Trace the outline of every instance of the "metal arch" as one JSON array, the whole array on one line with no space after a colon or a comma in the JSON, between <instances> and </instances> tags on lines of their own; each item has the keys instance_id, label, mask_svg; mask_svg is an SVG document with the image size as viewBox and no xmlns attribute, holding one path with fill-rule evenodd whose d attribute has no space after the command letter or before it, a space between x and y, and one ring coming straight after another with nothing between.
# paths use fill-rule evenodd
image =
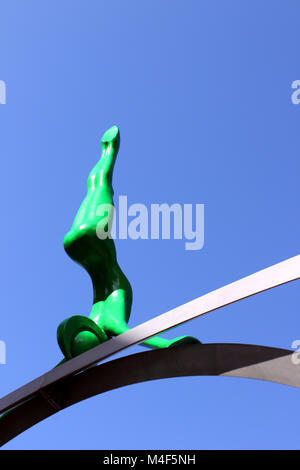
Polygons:
<instances>
[{"instance_id":1,"label":"metal arch","mask_svg":"<svg viewBox=\"0 0 300 470\"><path fill-rule=\"evenodd\" d=\"M219 343L221 344L194 344L160 350L143 352L123 357L86 370L79 374L68 377L52 385L41 388L39 393L21 404L0 419L0 446L36 424L61 410L93 396L128 385L159 379L184 376L226 376L248 378L274 382L300 388L300 366L296 366L292 360L293 352L288 350L254 345Z\"/></svg>"},{"instance_id":2,"label":"metal arch","mask_svg":"<svg viewBox=\"0 0 300 470\"><path fill-rule=\"evenodd\" d=\"M0 412L11 410L0 419L0 445L4 443L40 421L62 409L88 397L115 388L144 381L170 377L196 375L223 375L253 378L272 381L300 388L299 372L291 360L293 352L260 346L234 345L192 345L132 355L86 370L90 366L114 354L161 332L202 315L261 292L300 278L300 255L298 255L225 286L169 311L122 334L64 363L0 399ZM100 381L95 384L96 390L89 382L91 374L97 374L99 370ZM127 378L127 370L132 371Z\"/></svg>"},{"instance_id":3,"label":"metal arch","mask_svg":"<svg viewBox=\"0 0 300 470\"><path fill-rule=\"evenodd\" d=\"M257 272L209 293L158 316L66 362L0 399L0 413L5 411L30 398L41 389L87 368L116 353L141 342L148 338L173 327L220 308L248 297L286 283L300 278L300 254L282 262Z\"/></svg>"}]
</instances>

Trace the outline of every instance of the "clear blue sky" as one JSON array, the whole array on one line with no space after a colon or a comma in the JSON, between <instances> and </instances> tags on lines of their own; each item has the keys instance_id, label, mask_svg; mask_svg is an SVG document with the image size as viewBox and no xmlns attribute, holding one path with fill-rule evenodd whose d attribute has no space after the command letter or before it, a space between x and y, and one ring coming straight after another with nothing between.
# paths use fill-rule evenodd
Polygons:
<instances>
[{"instance_id":1,"label":"clear blue sky","mask_svg":"<svg viewBox=\"0 0 300 470\"><path fill-rule=\"evenodd\" d=\"M101 134L113 124L119 125L122 141L114 178L115 196L127 195L129 203L205 203L205 245L201 251L185 251L183 240L117 240L118 260L133 286L134 300L130 325L136 325L209 291L299 253L299 193L300 107L291 103L291 83L300 78L299 39L299 2L290 0L185 0L88 0L6 0L1 2L0 57L0 77L7 85L7 105L0 105L1 288L0 307L0 338L7 343L7 364L0 366L0 388L1 396L50 369L62 357L56 342L56 326L69 315L90 313L93 290L87 274L67 257L61 244L84 195L87 175L99 157ZM157 381L119 389L78 404L37 425L6 445L5 449L206 449L299 448L300 391L286 386L243 379L211 377L196 377ZM237 342L289 348L295 339L300 339L299 317L300 289L296 282L209 314L167 334L194 334L204 342ZM127 353L143 350L137 346Z\"/></svg>"}]
</instances>

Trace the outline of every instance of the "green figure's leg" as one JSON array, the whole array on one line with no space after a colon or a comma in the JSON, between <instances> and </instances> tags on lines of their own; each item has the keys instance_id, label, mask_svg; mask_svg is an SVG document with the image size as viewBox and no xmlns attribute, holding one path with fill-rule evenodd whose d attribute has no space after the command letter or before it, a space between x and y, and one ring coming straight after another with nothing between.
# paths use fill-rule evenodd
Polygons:
<instances>
[{"instance_id":1,"label":"green figure's leg","mask_svg":"<svg viewBox=\"0 0 300 470\"><path fill-rule=\"evenodd\" d=\"M100 325L105 332L109 332L113 337L131 329L127 326L127 318L129 319L131 304L131 299L127 299L127 294L125 290L120 289L115 291L108 297L104 303L100 304L95 303L90 314L90 318L94 320L96 324ZM166 339L159 336L154 336L141 344L150 348L165 348L176 345L187 343L199 343L199 341L194 338L187 336L178 337L172 340Z\"/></svg>"},{"instance_id":2,"label":"green figure's leg","mask_svg":"<svg viewBox=\"0 0 300 470\"><path fill-rule=\"evenodd\" d=\"M94 293L93 307L88 320L82 319L82 324L79 316L71 318L60 325L58 331L59 344L66 357L73 357L99 344L110 337L118 335L130 329L127 324L130 316L132 301L132 290L130 284L117 262L115 246L109 235L113 217L113 195L112 180L113 170L120 143L119 129L115 126L105 132L101 142L102 146L101 158L89 175L87 186L87 194L79 209L71 229L64 239L64 248L69 256L87 270L92 280ZM188 342L199 342L193 337L181 337L173 340L169 340L156 336L142 343L147 347L163 348ZM79 334L72 336L72 329ZM95 331L92 330L95 324Z\"/></svg>"}]
</instances>

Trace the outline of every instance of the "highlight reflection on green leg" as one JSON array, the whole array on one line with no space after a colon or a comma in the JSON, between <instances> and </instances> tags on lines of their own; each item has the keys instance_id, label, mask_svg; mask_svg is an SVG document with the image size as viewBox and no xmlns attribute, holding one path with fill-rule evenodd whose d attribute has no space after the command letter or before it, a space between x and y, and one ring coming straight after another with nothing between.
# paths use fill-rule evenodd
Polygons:
<instances>
[{"instance_id":1,"label":"highlight reflection on green leg","mask_svg":"<svg viewBox=\"0 0 300 470\"><path fill-rule=\"evenodd\" d=\"M105 132L102 138L101 145L102 150L100 159L89 175L87 183L87 193L77 213L70 231L66 235L64 239L64 248L68 255L88 272L92 280L94 297L93 304L89 317L75 316L65 320L58 328L58 342L64 355L68 359L92 348L112 337L120 334L130 329L128 325L132 303L132 289L128 280L118 264L114 241L109 235L113 217L113 194L112 181L113 171L120 144L120 134L117 127L113 126ZM143 345L153 348L162 348L199 341L189 336L184 336L170 340L156 336L145 341Z\"/></svg>"}]
</instances>

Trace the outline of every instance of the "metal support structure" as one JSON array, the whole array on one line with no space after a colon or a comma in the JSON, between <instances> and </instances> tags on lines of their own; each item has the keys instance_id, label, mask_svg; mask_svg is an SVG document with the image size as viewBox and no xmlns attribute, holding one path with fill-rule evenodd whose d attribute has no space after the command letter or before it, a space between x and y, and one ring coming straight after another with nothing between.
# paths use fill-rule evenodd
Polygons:
<instances>
[{"instance_id":1,"label":"metal support structure","mask_svg":"<svg viewBox=\"0 0 300 470\"><path fill-rule=\"evenodd\" d=\"M215 310L248 297L286 283L300 278L300 255L298 255L220 288L152 319L70 360L64 363L0 399L0 413L6 411L36 394L43 388L55 383L61 379L81 371L129 347L139 343L161 332Z\"/></svg>"},{"instance_id":2,"label":"metal support structure","mask_svg":"<svg viewBox=\"0 0 300 470\"><path fill-rule=\"evenodd\" d=\"M11 411L0 420L0 445L3 445L10 440L41 421L61 410L93 396L128 385L154 380L166 378L188 376L225 376L256 379L284 384L300 388L300 366L295 365L292 360L293 351L254 345L232 344L224 344L196 344L143 352L123 357L88 369L83 372L64 379L53 385L43 388L31 398L21 404Z\"/></svg>"},{"instance_id":3,"label":"metal support structure","mask_svg":"<svg viewBox=\"0 0 300 470\"><path fill-rule=\"evenodd\" d=\"M0 444L4 443L45 418L88 397L119 387L144 381L170 377L197 375L222 375L253 378L285 384L300 388L300 375L297 366L292 362L291 351L260 346L220 344L192 344L132 355L91 368L89 367L114 354L168 329L202 315L261 292L300 278L300 255L298 255L232 283L189 302L138 326L62 364L4 397L0 401L0 413L9 412L0 418Z\"/></svg>"}]
</instances>

